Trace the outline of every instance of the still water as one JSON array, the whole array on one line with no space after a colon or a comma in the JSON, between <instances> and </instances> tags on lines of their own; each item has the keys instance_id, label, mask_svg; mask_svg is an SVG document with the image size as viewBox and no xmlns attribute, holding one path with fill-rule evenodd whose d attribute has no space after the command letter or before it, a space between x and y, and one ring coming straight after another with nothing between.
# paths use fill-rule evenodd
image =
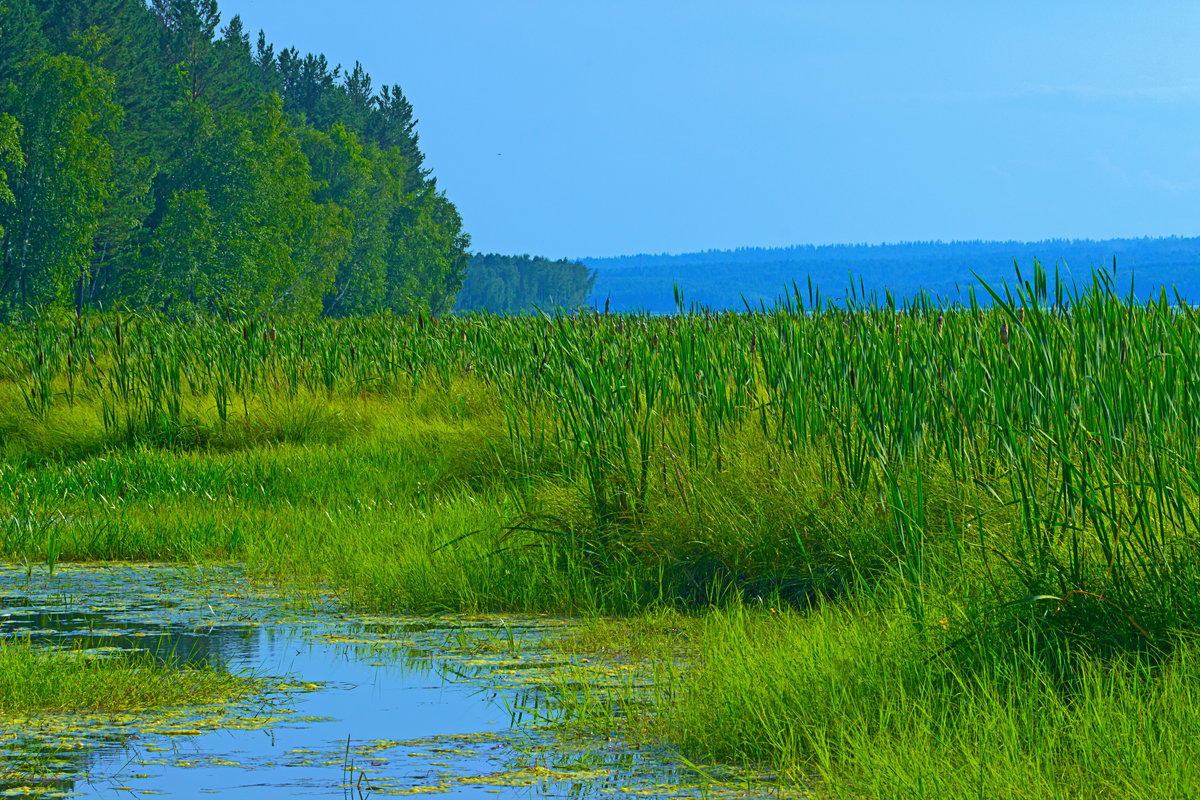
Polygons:
<instances>
[{"instance_id":1,"label":"still water","mask_svg":"<svg viewBox=\"0 0 1200 800\"><path fill-rule=\"evenodd\" d=\"M361 797L432 793L453 797L681 797L722 794L734 787L701 786L666 753L635 750L618 741L570 738L545 723L557 710L546 681L569 663L538 643L571 623L549 618L416 618L351 616L320 597L304 610L250 581L236 565L192 571L166 566L62 567L53 574L0 567L0 636L27 636L43 646L138 649L188 663L208 662L277 679L267 696L227 706L125 715L41 716L0 720L0 794L39 797L224 796L242 798L311 797Z\"/></svg>"}]
</instances>

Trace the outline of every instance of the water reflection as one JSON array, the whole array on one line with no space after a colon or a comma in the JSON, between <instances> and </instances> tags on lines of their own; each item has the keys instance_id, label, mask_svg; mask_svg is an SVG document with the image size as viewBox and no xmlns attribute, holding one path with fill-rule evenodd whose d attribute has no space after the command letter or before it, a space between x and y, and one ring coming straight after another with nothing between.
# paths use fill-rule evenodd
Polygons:
<instances>
[{"instance_id":1,"label":"water reflection","mask_svg":"<svg viewBox=\"0 0 1200 800\"><path fill-rule=\"evenodd\" d=\"M161 663L193 667L222 664L232 659L249 659L256 650L255 636L260 632L251 627L232 625L202 629L192 629L180 623L165 625L148 622L123 622L116 624L106 613L38 610L6 611L0 617L0 636L25 636L35 645L89 650L103 648L146 652ZM0 607L7 607L1 598Z\"/></svg>"},{"instance_id":2,"label":"water reflection","mask_svg":"<svg viewBox=\"0 0 1200 800\"><path fill-rule=\"evenodd\" d=\"M538 638L566 623L549 619L427 619L343 616L334 604L317 602L309 612L292 612L233 566L200 574L163 567L68 568L50 576L0 570L0 637L26 636L41 646L137 650L185 664L222 664L228 669L289 677L301 690L287 696L288 714L273 708L236 707L156 714L36 719L16 731L0 726L0 792L10 793L23 786L29 796L52 797L72 792L125 797L130 791L186 796L207 792L250 798L344 795L362 797L420 791L467 797L618 797L695 796L700 789L680 785L681 775L662 754L635 752L614 741L569 742L540 722L556 714L553 695L545 689L545 676L567 663L537 648Z\"/></svg>"}]
</instances>

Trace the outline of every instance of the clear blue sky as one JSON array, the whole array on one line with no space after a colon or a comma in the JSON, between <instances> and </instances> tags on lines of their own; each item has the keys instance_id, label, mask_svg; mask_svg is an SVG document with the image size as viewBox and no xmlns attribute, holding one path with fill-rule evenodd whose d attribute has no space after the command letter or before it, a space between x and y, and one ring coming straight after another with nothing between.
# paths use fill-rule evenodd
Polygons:
<instances>
[{"instance_id":1,"label":"clear blue sky","mask_svg":"<svg viewBox=\"0 0 1200 800\"><path fill-rule=\"evenodd\" d=\"M377 84L398 83L416 108L422 148L441 186L458 206L476 250L577 257L811 243L1200 234L1200 3L1015 2L967 3L650 0L220 0L224 21L237 12L254 35L261 27L274 44L325 53L332 63L361 61Z\"/></svg>"}]
</instances>

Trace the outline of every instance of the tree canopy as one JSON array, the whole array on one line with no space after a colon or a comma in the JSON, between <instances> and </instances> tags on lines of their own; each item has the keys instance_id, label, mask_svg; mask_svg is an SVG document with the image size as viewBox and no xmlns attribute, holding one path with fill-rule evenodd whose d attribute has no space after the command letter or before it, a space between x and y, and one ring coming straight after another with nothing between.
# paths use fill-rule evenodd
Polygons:
<instances>
[{"instance_id":1,"label":"tree canopy","mask_svg":"<svg viewBox=\"0 0 1200 800\"><path fill-rule=\"evenodd\" d=\"M0 0L0 314L53 305L146 307L173 313L269 313L290 316L338 316L448 309L467 272L469 240L456 208L437 187L419 148L413 108L396 84L376 89L360 63L347 70L320 55L275 48L260 31L254 46L237 15L222 26L216 0Z\"/></svg>"}]
</instances>

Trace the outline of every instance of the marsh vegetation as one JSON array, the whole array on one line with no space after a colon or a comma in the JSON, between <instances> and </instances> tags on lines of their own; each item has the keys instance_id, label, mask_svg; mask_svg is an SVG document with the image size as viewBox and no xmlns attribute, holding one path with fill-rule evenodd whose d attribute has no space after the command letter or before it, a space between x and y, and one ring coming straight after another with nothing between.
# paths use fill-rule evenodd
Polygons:
<instances>
[{"instance_id":1,"label":"marsh vegetation","mask_svg":"<svg viewBox=\"0 0 1200 800\"><path fill-rule=\"evenodd\" d=\"M836 306L805 290L755 312L717 314L696 307L671 315L407 316L283 324L259 317L181 325L156 316L102 315L41 319L2 330L7 372L0 409L0 554L16 562L52 566L65 560L242 560L259 575L297 588L323 586L364 610L553 612L628 620L595 628L592 647L629 635L657 681L587 694L564 687L576 723L672 744L689 762L743 761L843 796L1187 797L1197 786L1200 681L1194 635L1200 616L1200 382L1200 314L1165 295L1153 303L1123 298L1103 273L1083 287L1066 286L1036 268L1031 279L964 305L855 298Z\"/></svg>"},{"instance_id":2,"label":"marsh vegetation","mask_svg":"<svg viewBox=\"0 0 1200 800\"><path fill-rule=\"evenodd\" d=\"M245 695L253 690L254 681L217 670L159 662L143 653L113 653L106 656L92 652L55 651L36 648L27 640L0 643L0 708L7 713L39 711L67 712L74 711L127 711L162 705L187 705Z\"/></svg>"}]
</instances>

